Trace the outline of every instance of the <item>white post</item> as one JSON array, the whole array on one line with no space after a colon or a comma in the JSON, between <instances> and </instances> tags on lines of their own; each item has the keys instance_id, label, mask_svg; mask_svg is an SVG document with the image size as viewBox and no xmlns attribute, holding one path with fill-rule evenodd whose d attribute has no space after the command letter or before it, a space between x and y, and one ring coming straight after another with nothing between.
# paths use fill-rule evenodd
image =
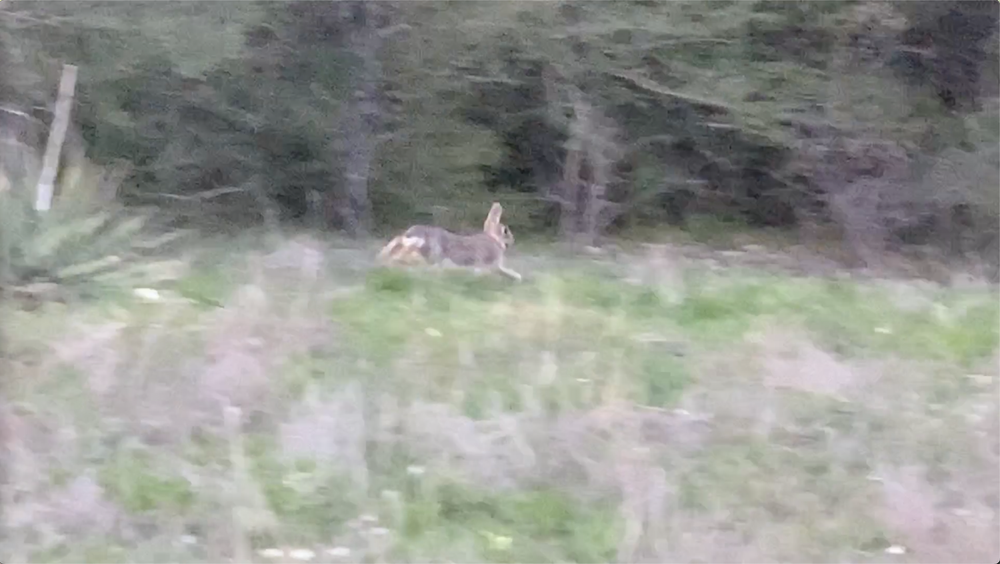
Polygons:
<instances>
[{"instance_id":1,"label":"white post","mask_svg":"<svg viewBox=\"0 0 1000 564\"><path fill-rule=\"evenodd\" d=\"M48 138L36 191L35 210L41 212L48 211L51 207L55 180L58 170L61 150L68 127L78 68L74 65L64 65L59 87L52 126Z\"/></svg>"}]
</instances>

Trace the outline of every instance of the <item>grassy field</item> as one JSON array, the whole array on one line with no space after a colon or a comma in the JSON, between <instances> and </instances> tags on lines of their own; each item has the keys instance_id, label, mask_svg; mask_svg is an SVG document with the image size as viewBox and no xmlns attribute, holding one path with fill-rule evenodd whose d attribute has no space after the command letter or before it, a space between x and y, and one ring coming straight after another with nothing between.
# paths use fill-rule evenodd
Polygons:
<instances>
[{"instance_id":1,"label":"grassy field","mask_svg":"<svg viewBox=\"0 0 1000 564\"><path fill-rule=\"evenodd\" d=\"M0 546L2 562L291 561L313 551L313 561L658 562L987 562L1000 555L1000 382L998 372L998 295L992 287L947 288L929 283L798 276L650 254L574 258L523 250L509 262L526 276L523 284L454 272L376 268L370 250L302 237L268 245L255 240L224 241L193 254L187 275L153 302L124 291L86 302L2 312L7 351L9 482L4 501L7 534Z\"/></svg>"}]
</instances>

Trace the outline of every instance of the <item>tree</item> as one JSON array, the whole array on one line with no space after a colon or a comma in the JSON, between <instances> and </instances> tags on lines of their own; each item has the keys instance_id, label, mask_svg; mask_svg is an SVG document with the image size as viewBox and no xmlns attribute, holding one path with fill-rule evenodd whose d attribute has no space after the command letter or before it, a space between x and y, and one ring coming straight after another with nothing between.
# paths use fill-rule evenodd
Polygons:
<instances>
[{"instance_id":1,"label":"tree","mask_svg":"<svg viewBox=\"0 0 1000 564\"><path fill-rule=\"evenodd\" d=\"M372 220L369 188L372 166L377 146L377 137L381 124L381 113L379 101L379 88L382 78L382 68L379 58L382 41L377 27L380 11L379 4L362 0L349 5L351 26L348 42L349 48L359 60L353 75L354 88L344 121L344 139L346 144L345 181L346 204L341 211L350 234L354 236L366 236L370 233Z\"/></svg>"},{"instance_id":2,"label":"tree","mask_svg":"<svg viewBox=\"0 0 1000 564\"><path fill-rule=\"evenodd\" d=\"M550 230L589 244L606 231L639 224L680 223L693 212L781 227L834 221L869 235L847 237L878 252L895 244L976 238L947 231L987 233L993 213L979 181L960 183L966 196L920 179L945 178L950 162L988 171L995 153L977 124L996 120L997 3L937 1L917 8L910 3L751 1L592 3L568 1L525 3L231 3L144 5L89 3L85 12L78 5L4 2L0 10L0 106L48 123L47 90L64 61L82 66L71 146L82 138L89 154L101 162L130 161L133 171L123 190L130 201L155 204L192 222L235 224L324 216L325 225L358 234L420 220L462 229L480 223L485 201L502 198L515 230ZM885 157L891 179L856 164ZM180 31L198 29L194 40Z\"/></svg>"}]
</instances>

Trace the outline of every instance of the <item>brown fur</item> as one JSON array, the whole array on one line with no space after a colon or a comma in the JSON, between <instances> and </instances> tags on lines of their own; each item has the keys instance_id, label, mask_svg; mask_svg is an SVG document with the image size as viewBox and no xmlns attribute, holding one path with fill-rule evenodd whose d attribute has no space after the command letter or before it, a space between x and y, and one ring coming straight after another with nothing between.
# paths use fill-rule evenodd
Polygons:
<instances>
[{"instance_id":1,"label":"brown fur","mask_svg":"<svg viewBox=\"0 0 1000 564\"><path fill-rule=\"evenodd\" d=\"M498 203L493 203L484 224L484 232L472 235L459 235L438 227L422 225L411 226L407 231L391 240L378 255L380 259L392 262L423 262L427 264L443 265L448 263L465 268L472 268L478 272L486 268L494 268L506 275L517 280L521 278L519 274L503 266L504 251L514 240L511 230L500 222L503 207Z\"/></svg>"}]
</instances>

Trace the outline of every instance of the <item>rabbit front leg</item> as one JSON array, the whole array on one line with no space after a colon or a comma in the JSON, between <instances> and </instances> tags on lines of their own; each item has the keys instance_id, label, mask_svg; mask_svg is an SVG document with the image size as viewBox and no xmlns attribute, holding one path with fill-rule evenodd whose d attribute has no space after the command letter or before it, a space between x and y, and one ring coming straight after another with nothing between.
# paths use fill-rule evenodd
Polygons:
<instances>
[{"instance_id":1,"label":"rabbit front leg","mask_svg":"<svg viewBox=\"0 0 1000 564\"><path fill-rule=\"evenodd\" d=\"M501 259L497 264L497 268L500 272L516 281L521 281L522 277L520 274L513 270L506 267Z\"/></svg>"}]
</instances>

